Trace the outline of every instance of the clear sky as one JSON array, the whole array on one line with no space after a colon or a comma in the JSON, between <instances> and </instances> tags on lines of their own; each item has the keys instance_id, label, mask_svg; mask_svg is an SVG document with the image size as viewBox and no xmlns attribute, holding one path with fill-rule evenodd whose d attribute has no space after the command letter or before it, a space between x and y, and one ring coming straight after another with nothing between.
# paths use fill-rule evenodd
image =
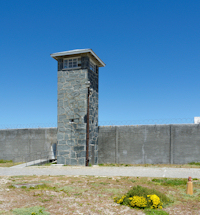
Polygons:
<instances>
[{"instance_id":1,"label":"clear sky","mask_svg":"<svg viewBox=\"0 0 200 215\"><path fill-rule=\"evenodd\" d=\"M99 85L99 121L111 121L180 118L192 118L200 115L200 0L194 0L115 0L61 0L57 1L49 0L17 0L0 0L0 124L57 123L57 62L50 57L51 53L76 49L90 48L106 63L106 67L100 68Z\"/></svg>"}]
</instances>

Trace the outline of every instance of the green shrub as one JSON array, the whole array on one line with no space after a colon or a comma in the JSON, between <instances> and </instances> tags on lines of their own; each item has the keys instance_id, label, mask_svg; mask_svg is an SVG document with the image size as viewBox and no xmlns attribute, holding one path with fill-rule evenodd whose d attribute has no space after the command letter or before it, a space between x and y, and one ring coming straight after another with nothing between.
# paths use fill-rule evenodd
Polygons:
<instances>
[{"instance_id":1,"label":"green shrub","mask_svg":"<svg viewBox=\"0 0 200 215\"><path fill-rule=\"evenodd\" d=\"M13 213L16 215L49 215L50 213L45 211L45 208L37 206L33 207L25 208L21 208L13 209Z\"/></svg>"},{"instance_id":2,"label":"green shrub","mask_svg":"<svg viewBox=\"0 0 200 215\"><path fill-rule=\"evenodd\" d=\"M165 178L163 179L152 179L153 182L156 182L162 185L167 186L173 186L186 185L187 183L187 179L169 179Z\"/></svg>"},{"instance_id":3,"label":"green shrub","mask_svg":"<svg viewBox=\"0 0 200 215\"><path fill-rule=\"evenodd\" d=\"M127 194L122 196L123 197L114 197L114 201L119 204L128 205L126 206L141 208L150 208L154 209L158 208L162 209L162 205L164 204L164 206L171 202L172 202L166 195L154 189L150 189L145 187L139 186L134 186Z\"/></svg>"}]
</instances>

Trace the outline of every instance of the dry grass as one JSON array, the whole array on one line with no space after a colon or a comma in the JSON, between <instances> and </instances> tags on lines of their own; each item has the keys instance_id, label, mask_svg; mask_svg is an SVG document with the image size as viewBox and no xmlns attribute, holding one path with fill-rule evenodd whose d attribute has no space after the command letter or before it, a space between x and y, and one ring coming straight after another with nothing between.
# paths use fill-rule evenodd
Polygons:
<instances>
[{"instance_id":1,"label":"dry grass","mask_svg":"<svg viewBox=\"0 0 200 215\"><path fill-rule=\"evenodd\" d=\"M99 164L100 167L146 167L161 168L165 167L170 168L200 168L200 163L188 164L114 164L110 163L112 164ZM0 161L0 167L9 167L21 164L19 161L19 163L15 163L11 161L6 161L5 163L1 163ZM43 164L43 166L49 166L52 164L50 163L45 163L47 164Z\"/></svg>"},{"instance_id":2,"label":"dry grass","mask_svg":"<svg viewBox=\"0 0 200 215\"><path fill-rule=\"evenodd\" d=\"M120 177L106 177L84 176L14 176L10 177L0 177L0 214L7 215L12 214L12 210L16 208L39 206L46 208L46 211L53 215L76 214L128 214L145 214L144 211L132 209L128 207L119 205L113 202L113 197L124 194L129 191L132 186L139 185L151 188L154 188L164 193L175 201L172 204L163 209L170 214L191 214L193 215L200 214L200 180L194 180L194 195L192 196L185 195L186 185L174 186L167 186L161 185L152 181L152 178ZM10 185L24 183L37 183L35 182L45 184L34 189L26 188L14 188Z\"/></svg>"},{"instance_id":3,"label":"dry grass","mask_svg":"<svg viewBox=\"0 0 200 215\"><path fill-rule=\"evenodd\" d=\"M5 163L0 163L0 167L11 167L16 165L23 164L20 162L16 163L12 162L7 162Z\"/></svg>"},{"instance_id":4,"label":"dry grass","mask_svg":"<svg viewBox=\"0 0 200 215\"><path fill-rule=\"evenodd\" d=\"M165 167L170 168L200 168L200 165L192 164L114 164L110 163L112 164L99 164L100 167L146 167L161 168Z\"/></svg>"}]
</instances>

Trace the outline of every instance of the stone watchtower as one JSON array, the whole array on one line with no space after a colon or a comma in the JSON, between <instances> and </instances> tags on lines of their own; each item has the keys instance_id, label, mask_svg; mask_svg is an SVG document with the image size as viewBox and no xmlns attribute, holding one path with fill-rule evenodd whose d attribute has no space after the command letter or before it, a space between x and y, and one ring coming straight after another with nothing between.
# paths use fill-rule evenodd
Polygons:
<instances>
[{"instance_id":1,"label":"stone watchtower","mask_svg":"<svg viewBox=\"0 0 200 215\"><path fill-rule=\"evenodd\" d=\"M58 61L58 78L57 117L57 127L58 125L57 139L58 143L57 148L57 164L76 165L88 165L89 161L93 164L98 164L98 85L99 67L104 67L105 65L95 53L90 49L79 49L75 50L55 53L50 56Z\"/></svg>"}]
</instances>

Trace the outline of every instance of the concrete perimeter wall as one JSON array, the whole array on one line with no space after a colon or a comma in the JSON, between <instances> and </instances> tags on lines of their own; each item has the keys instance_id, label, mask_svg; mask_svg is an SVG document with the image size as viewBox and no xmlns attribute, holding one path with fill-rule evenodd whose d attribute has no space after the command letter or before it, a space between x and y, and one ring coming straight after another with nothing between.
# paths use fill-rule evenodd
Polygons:
<instances>
[{"instance_id":1,"label":"concrete perimeter wall","mask_svg":"<svg viewBox=\"0 0 200 215\"><path fill-rule=\"evenodd\" d=\"M182 164L192 162L200 162L200 124L180 124L174 125L149 125L127 126L113 126L99 127L98 148L98 163L117 163L138 164L147 163L154 164L161 163ZM25 156L29 155L30 156L36 153L51 151L51 145L57 143L57 128L39 128L37 129L16 129L0 130L0 159L10 160L13 159L21 159Z\"/></svg>"},{"instance_id":2,"label":"concrete perimeter wall","mask_svg":"<svg viewBox=\"0 0 200 215\"><path fill-rule=\"evenodd\" d=\"M57 143L57 128L42 128L34 129L30 128L32 129L10 129L0 130L0 159L17 161L23 161L23 159L31 159L31 157L33 157L32 159L37 159L41 157L42 156L43 157L47 155L47 153L51 151L51 146L56 143Z\"/></svg>"},{"instance_id":3,"label":"concrete perimeter wall","mask_svg":"<svg viewBox=\"0 0 200 215\"><path fill-rule=\"evenodd\" d=\"M113 126L99 127L99 137L98 141L99 145L99 163L113 163L136 164L145 164L143 163L155 164L162 163L181 164L200 161L200 124L179 124L175 125L149 125L127 126Z\"/></svg>"}]
</instances>

